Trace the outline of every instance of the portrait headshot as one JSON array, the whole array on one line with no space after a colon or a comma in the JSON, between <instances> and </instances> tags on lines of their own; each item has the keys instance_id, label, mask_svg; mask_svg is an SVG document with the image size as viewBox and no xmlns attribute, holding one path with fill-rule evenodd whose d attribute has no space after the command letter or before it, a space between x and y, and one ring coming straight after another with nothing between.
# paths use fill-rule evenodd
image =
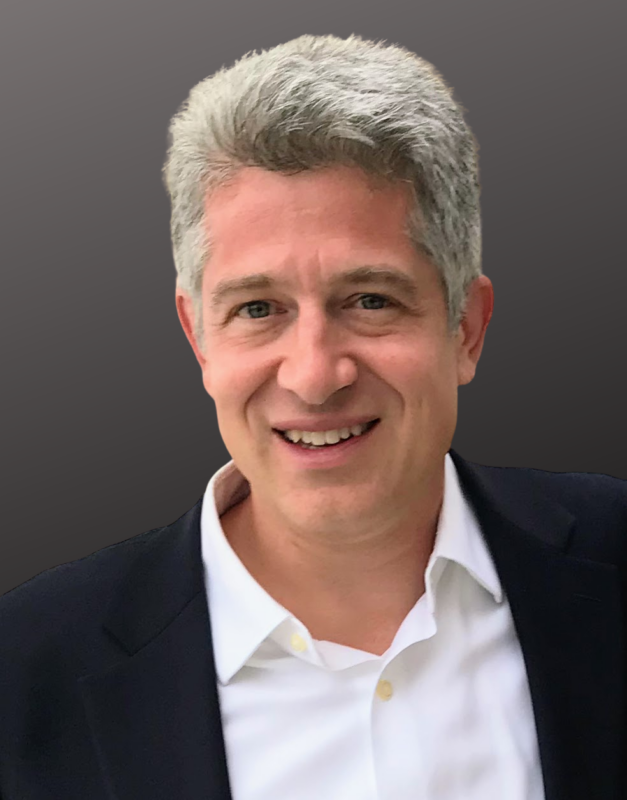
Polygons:
<instances>
[{"instance_id":1,"label":"portrait headshot","mask_svg":"<svg viewBox=\"0 0 627 800\"><path fill-rule=\"evenodd\" d=\"M583 233L596 212L611 227L620 210L591 195L592 155L571 159L573 148L564 132L564 175L587 188L566 212L546 197L556 191L549 167L534 173L515 219L509 211L543 120L521 115L516 146L498 129L515 110L521 88L509 84L490 104L492 126L473 125L475 110L425 45L352 25L338 33L302 31L247 47L202 73L194 63L195 80L168 84L168 59L162 61L163 91L176 98L159 134L157 105L138 77L124 95L129 109L141 104L156 134L128 155L164 203L152 217L118 184L116 194L77 237L116 260L107 227L141 229L142 250L120 256L122 268L95 270L73 255L69 223L66 256L74 272L63 293L71 313L37 341L37 401L27 410L36 429L38 408L53 436L72 430L72 444L41 456L22 446L34 472L5 536L33 551L30 562L7 578L0 601L0 800L616 800L627 797L627 485L618 419L603 420L602 407L615 408L623 368L598 343L618 329L604 275L603 243ZM72 343L75 394L55 389L55 353L61 340ZM571 77L578 84L576 114L564 101L565 131L595 103L589 79ZM582 251L582 265L552 263L546 232ZM112 363L108 332L132 326L128 359ZM588 414L551 390L568 376L567 393L602 397ZM498 197L494 172L482 170L489 141L502 155ZM503 230L482 224L484 207L503 209ZM85 113L75 140L87 148L86 132L101 119ZM577 450L613 430L587 462ZM111 124L107 134L122 153L128 133ZM159 274L150 255L166 248L170 265ZM95 318L103 337L85 340L80 331ZM541 84L537 95L551 105L562 101ZM497 260L491 254L490 231L504 245ZM137 434L116 431L117 412ZM88 165L105 156L92 144ZM143 468L144 436L152 471ZM538 439L548 448L533 461ZM111 315L106 292L120 304Z\"/></svg>"}]
</instances>

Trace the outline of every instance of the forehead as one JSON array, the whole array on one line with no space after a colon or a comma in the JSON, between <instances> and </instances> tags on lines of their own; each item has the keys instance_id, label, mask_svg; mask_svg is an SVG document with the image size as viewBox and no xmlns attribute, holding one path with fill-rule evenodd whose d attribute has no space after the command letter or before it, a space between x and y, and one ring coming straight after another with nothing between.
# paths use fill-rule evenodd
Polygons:
<instances>
[{"instance_id":1,"label":"forehead","mask_svg":"<svg viewBox=\"0 0 627 800\"><path fill-rule=\"evenodd\" d=\"M268 277L265 283L304 283L321 280L335 282L340 272L361 270L364 277L369 269L371 282L374 271L395 271L411 277L420 258L407 233L407 221L412 199L411 190L407 184L376 179L353 167L336 166L287 175L252 167L243 168L230 183L215 190L206 199L205 209L211 246L211 255L205 271L205 282L215 290L216 285L246 279L262 274Z\"/></svg>"},{"instance_id":2,"label":"forehead","mask_svg":"<svg viewBox=\"0 0 627 800\"><path fill-rule=\"evenodd\" d=\"M253 167L242 168L228 184L213 191L206 199L205 208L213 249L249 243L250 239L261 242L270 239L317 236L350 235L369 241L379 241L386 235L403 235L410 205L410 190L408 185L399 181L394 183L375 178L354 167L335 166L288 175Z\"/></svg>"}]
</instances>

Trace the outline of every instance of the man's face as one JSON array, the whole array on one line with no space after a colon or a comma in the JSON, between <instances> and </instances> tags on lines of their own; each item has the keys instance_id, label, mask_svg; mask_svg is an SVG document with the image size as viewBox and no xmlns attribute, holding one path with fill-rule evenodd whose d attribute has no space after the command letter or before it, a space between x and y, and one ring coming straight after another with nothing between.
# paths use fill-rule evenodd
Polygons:
<instances>
[{"instance_id":1,"label":"man's face","mask_svg":"<svg viewBox=\"0 0 627 800\"><path fill-rule=\"evenodd\" d=\"M213 250L203 279L204 355L192 337L190 300L179 291L178 311L202 368L204 386L215 402L221 435L237 466L250 483L256 507L299 528L395 518L400 508L409 508L442 471L444 454L449 449L456 423L458 385L472 379L491 308L491 288L486 277L479 280L479 306L473 330L448 331L445 298L435 267L412 246L405 229L411 197L405 184L376 184L357 168L335 167L288 176L256 168L244 168L230 185L216 190L205 203ZM286 441L277 429L333 430L376 419L380 421L369 431L319 450ZM244 287L215 296L223 283L261 274L267 276L266 286Z\"/></svg>"}]
</instances>

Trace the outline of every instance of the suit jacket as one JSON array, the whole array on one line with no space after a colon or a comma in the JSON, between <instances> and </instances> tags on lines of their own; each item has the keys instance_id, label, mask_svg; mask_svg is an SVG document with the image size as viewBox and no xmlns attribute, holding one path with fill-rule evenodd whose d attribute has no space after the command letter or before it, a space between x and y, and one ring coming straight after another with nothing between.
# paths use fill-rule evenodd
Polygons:
<instances>
[{"instance_id":1,"label":"suit jacket","mask_svg":"<svg viewBox=\"0 0 627 800\"><path fill-rule=\"evenodd\" d=\"M174 523L107 548L84 559L49 570L0 598L0 798L13 800L231 800L200 551L200 502ZM626 666L627 602L627 482L599 475L561 474L473 465L451 452L465 493L475 509L509 602L526 664L538 737L546 800L618 800L626 797L625 766L627 759Z\"/></svg>"}]
</instances>

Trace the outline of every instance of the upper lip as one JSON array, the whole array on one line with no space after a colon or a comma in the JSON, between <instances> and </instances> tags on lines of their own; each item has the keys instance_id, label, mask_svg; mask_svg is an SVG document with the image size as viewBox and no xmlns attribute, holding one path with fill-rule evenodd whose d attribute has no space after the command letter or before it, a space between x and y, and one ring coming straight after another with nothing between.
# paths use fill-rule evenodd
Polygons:
<instances>
[{"instance_id":1,"label":"upper lip","mask_svg":"<svg viewBox=\"0 0 627 800\"><path fill-rule=\"evenodd\" d=\"M274 429L283 432L290 430L298 430L315 432L318 431L324 431L339 430L343 428L349 428L353 426L367 423L379 418L374 415L364 415L353 417L344 417L334 416L322 418L309 419L301 418L295 418L279 422L272 426Z\"/></svg>"}]
</instances>

